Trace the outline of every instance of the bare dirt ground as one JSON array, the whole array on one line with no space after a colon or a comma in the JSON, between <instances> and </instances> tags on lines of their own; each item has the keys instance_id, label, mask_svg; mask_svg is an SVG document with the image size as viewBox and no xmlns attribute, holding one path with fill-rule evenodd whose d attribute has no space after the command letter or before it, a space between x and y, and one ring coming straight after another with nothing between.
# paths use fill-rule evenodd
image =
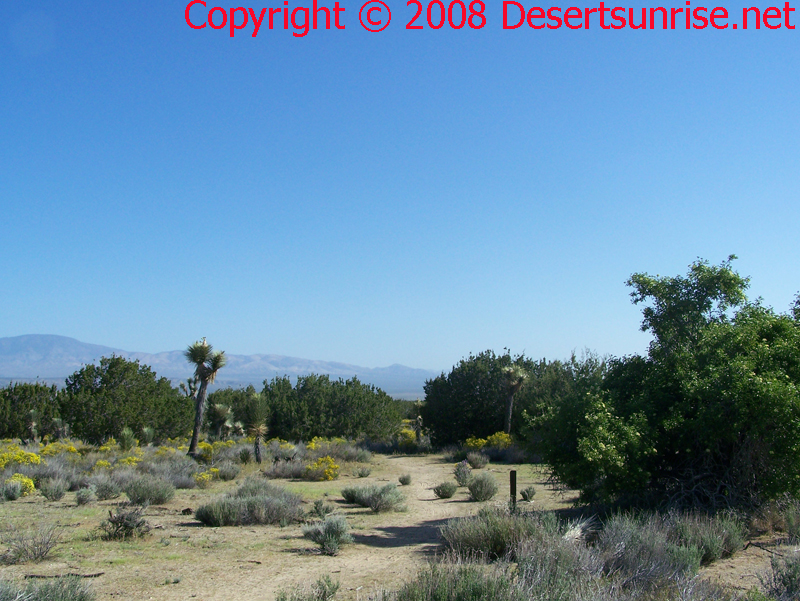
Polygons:
<instances>
[{"instance_id":1,"label":"bare dirt ground","mask_svg":"<svg viewBox=\"0 0 800 601\"><path fill-rule=\"evenodd\" d=\"M336 557L320 556L314 544L303 538L300 525L206 528L182 510L195 509L207 499L239 484L244 476L231 483L217 483L211 489L179 491L168 505L148 508L146 517L154 529L146 539L129 542L106 542L90 536L116 502L104 502L77 508L73 492L59 502L49 503L39 496L0 505L0 528L17 528L46 523L59 523L63 528L62 542L48 561L0 568L0 577L21 582L25 575L53 575L69 573L97 576L90 579L99 601L115 599L172 600L272 600L279 591L310 584L326 574L342 583L337 599L368 599L377 589L396 589L441 550L438 528L449 518L475 514L482 504L469 501L467 489L460 489L452 499L438 500L430 489L440 482L452 479L452 465L439 456L375 456L369 478L354 478L346 465L339 480L325 483L280 482L301 494L310 503L323 495L345 515L352 528L355 543L344 547ZM343 505L340 491L344 486L394 482L403 474L411 474L412 484L402 487L408 506L407 512L374 514L370 510ZM509 470L517 469L518 491L532 483L537 489L535 507L539 509L569 508L575 499L547 488L542 472L534 466L489 465L486 469L496 477L501 491L490 504L507 502ZM735 556L704 569L704 577L745 590L758 585L757 573L769 565L769 552L753 546Z\"/></svg>"}]
</instances>

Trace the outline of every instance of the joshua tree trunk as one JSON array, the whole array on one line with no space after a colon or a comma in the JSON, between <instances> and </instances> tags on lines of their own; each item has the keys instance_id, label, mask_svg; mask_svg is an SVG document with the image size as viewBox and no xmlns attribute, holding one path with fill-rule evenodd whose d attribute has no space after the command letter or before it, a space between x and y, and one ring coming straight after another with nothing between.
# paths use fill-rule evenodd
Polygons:
<instances>
[{"instance_id":1,"label":"joshua tree trunk","mask_svg":"<svg viewBox=\"0 0 800 601\"><path fill-rule=\"evenodd\" d=\"M504 426L504 431L506 434L510 434L512 417L514 400L514 393L512 392L508 394L507 398L505 415Z\"/></svg>"},{"instance_id":2,"label":"joshua tree trunk","mask_svg":"<svg viewBox=\"0 0 800 601\"><path fill-rule=\"evenodd\" d=\"M254 443L254 453L255 459L258 464L262 464L261 443L260 436L256 436Z\"/></svg>"},{"instance_id":3,"label":"joshua tree trunk","mask_svg":"<svg viewBox=\"0 0 800 601\"><path fill-rule=\"evenodd\" d=\"M199 436L202 425L204 411L207 392L208 381L203 380L197 392L195 402L195 420L192 438L189 446L188 455L196 459L197 457L197 448L199 441Z\"/></svg>"}]
</instances>

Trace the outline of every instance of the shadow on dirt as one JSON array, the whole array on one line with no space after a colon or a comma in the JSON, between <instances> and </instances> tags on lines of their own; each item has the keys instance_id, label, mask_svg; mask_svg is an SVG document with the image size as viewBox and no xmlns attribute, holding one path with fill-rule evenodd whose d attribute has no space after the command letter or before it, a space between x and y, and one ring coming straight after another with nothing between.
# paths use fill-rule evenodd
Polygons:
<instances>
[{"instance_id":1,"label":"shadow on dirt","mask_svg":"<svg viewBox=\"0 0 800 601\"><path fill-rule=\"evenodd\" d=\"M442 541L439 535L439 529L449 520L445 519L436 519L412 526L391 526L374 528L374 533L366 534L352 533L355 543L378 548L418 547L417 552L424 555L433 555L442 549Z\"/></svg>"}]
</instances>

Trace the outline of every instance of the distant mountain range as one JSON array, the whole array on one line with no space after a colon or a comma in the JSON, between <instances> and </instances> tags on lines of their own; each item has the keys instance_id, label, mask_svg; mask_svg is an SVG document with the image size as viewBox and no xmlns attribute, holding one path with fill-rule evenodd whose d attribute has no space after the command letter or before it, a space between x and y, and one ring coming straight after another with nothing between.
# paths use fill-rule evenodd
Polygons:
<instances>
[{"instance_id":1,"label":"distant mountain range","mask_svg":"<svg viewBox=\"0 0 800 601\"><path fill-rule=\"evenodd\" d=\"M64 379L85 365L98 362L101 357L117 355L148 365L160 376L166 377L176 383L190 377L193 371L180 350L162 352L154 354L134 352L81 342L72 338L53 335L26 335L13 337L0 338L0 383L37 380L64 385ZM333 379L358 377L361 382L375 385L395 398L414 399L423 397L423 385L426 380L438 376L436 372L397 365L381 368L369 368L334 362L310 360L277 355L235 355L226 353L229 362L219 373L215 388L238 387L250 384L261 390L263 380L285 375L294 377L311 373L327 374Z\"/></svg>"}]
</instances>

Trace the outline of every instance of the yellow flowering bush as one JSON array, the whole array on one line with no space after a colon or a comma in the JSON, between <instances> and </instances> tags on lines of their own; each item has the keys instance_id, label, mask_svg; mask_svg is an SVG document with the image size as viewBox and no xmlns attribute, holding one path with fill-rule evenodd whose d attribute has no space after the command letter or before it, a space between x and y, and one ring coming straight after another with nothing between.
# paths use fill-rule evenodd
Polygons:
<instances>
[{"instance_id":1,"label":"yellow flowering bush","mask_svg":"<svg viewBox=\"0 0 800 601\"><path fill-rule=\"evenodd\" d=\"M400 430L398 437L398 444L401 449L412 449L416 447L416 432L410 428L405 427Z\"/></svg>"},{"instance_id":2,"label":"yellow flowering bush","mask_svg":"<svg viewBox=\"0 0 800 601\"><path fill-rule=\"evenodd\" d=\"M41 464L41 457L35 453L23 451L19 446L11 444L4 453L0 453L0 469L4 469L6 465L13 464L23 465L27 464L36 465Z\"/></svg>"},{"instance_id":3,"label":"yellow flowering bush","mask_svg":"<svg viewBox=\"0 0 800 601\"><path fill-rule=\"evenodd\" d=\"M67 453L78 454L78 449L71 443L67 443L58 441L46 445L41 449L39 454L46 457L53 456L63 453Z\"/></svg>"},{"instance_id":4,"label":"yellow flowering bush","mask_svg":"<svg viewBox=\"0 0 800 601\"><path fill-rule=\"evenodd\" d=\"M106 469L108 470L112 469L112 466L110 462L105 460L98 460L95 464L93 468L93 471L98 471Z\"/></svg>"},{"instance_id":5,"label":"yellow flowering bush","mask_svg":"<svg viewBox=\"0 0 800 601\"><path fill-rule=\"evenodd\" d=\"M14 473L10 478L6 479L5 483L7 484L13 482L19 482L21 486L22 490L22 496L27 496L35 492L35 487L34 483L32 479L23 475L24 474Z\"/></svg>"},{"instance_id":6,"label":"yellow flowering bush","mask_svg":"<svg viewBox=\"0 0 800 601\"><path fill-rule=\"evenodd\" d=\"M114 449L117 445L116 441L112 436L108 441L99 447L99 451L102 452L108 452Z\"/></svg>"},{"instance_id":7,"label":"yellow flowering bush","mask_svg":"<svg viewBox=\"0 0 800 601\"><path fill-rule=\"evenodd\" d=\"M479 451L484 448L487 444L487 439L478 438L474 437L468 437L465 443L464 447L472 451Z\"/></svg>"},{"instance_id":8,"label":"yellow flowering bush","mask_svg":"<svg viewBox=\"0 0 800 601\"><path fill-rule=\"evenodd\" d=\"M307 450L312 451L318 450L322 444L328 441L324 438L316 436L306 445Z\"/></svg>"},{"instance_id":9,"label":"yellow flowering bush","mask_svg":"<svg viewBox=\"0 0 800 601\"><path fill-rule=\"evenodd\" d=\"M329 481L339 478L340 466L336 464L333 458L329 456L325 456L319 458L313 463L306 466L303 478L316 481Z\"/></svg>"},{"instance_id":10,"label":"yellow flowering bush","mask_svg":"<svg viewBox=\"0 0 800 601\"><path fill-rule=\"evenodd\" d=\"M206 462L210 463L213 459L214 449L213 445L207 442L200 442L198 445L198 452L200 459Z\"/></svg>"},{"instance_id":11,"label":"yellow flowering bush","mask_svg":"<svg viewBox=\"0 0 800 601\"><path fill-rule=\"evenodd\" d=\"M155 452L155 457L160 458L171 456L176 454L177 450L176 448L167 446L159 446Z\"/></svg>"},{"instance_id":12,"label":"yellow flowering bush","mask_svg":"<svg viewBox=\"0 0 800 601\"><path fill-rule=\"evenodd\" d=\"M133 455L118 460L117 465L129 467L134 467L143 460L139 457Z\"/></svg>"},{"instance_id":13,"label":"yellow flowering bush","mask_svg":"<svg viewBox=\"0 0 800 601\"><path fill-rule=\"evenodd\" d=\"M196 483L199 488L208 488L211 484L214 478L214 475L208 471L202 472L194 474L194 479Z\"/></svg>"},{"instance_id":14,"label":"yellow flowering bush","mask_svg":"<svg viewBox=\"0 0 800 601\"><path fill-rule=\"evenodd\" d=\"M507 434L503 432L497 432L487 438L487 446L502 449L507 449L513 444L513 440L510 434Z\"/></svg>"}]
</instances>

